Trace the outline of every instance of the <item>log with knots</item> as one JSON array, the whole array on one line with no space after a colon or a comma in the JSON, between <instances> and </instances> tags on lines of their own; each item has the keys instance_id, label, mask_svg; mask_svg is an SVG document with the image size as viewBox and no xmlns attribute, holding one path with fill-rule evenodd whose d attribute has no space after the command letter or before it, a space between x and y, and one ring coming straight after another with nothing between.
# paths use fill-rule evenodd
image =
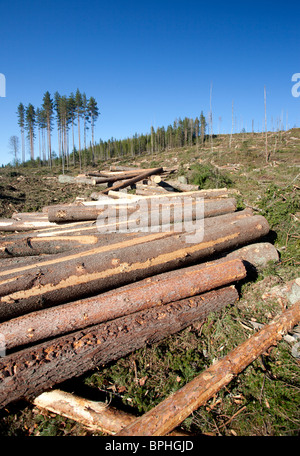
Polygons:
<instances>
[{"instance_id":1,"label":"log with knots","mask_svg":"<svg viewBox=\"0 0 300 456\"><path fill-rule=\"evenodd\" d=\"M97 182L111 184L103 191L98 193L99 201L85 201L45 207L41 213L16 215L13 220L3 222L4 229L15 233L2 236L0 243L0 332L3 337L6 353L0 360L0 408L23 399L31 400L64 381L76 377L124 357L138 349L155 343L190 326L193 322L202 322L213 312L219 312L226 306L237 305L239 298L239 283L250 279L254 270L279 259L277 249L265 239L270 230L267 220L250 209L238 210L236 199L230 196L227 189L213 189L184 192L152 192L151 188L162 184L163 168L140 170L133 169L102 171L86 178L101 179ZM122 194L121 190L149 178L150 185L144 195ZM198 197L202 202L202 211L197 211ZM118 217L112 220L107 214L116 213ZM153 213L160 213L160 218L153 218ZM126 424L135 424L132 417Z\"/></svg>"}]
</instances>

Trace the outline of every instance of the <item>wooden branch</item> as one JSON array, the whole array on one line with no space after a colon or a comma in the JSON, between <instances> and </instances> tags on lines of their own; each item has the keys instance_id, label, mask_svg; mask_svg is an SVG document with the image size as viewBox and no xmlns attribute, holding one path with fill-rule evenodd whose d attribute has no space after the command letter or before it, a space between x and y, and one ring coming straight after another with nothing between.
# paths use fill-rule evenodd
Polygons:
<instances>
[{"instance_id":1,"label":"wooden branch","mask_svg":"<svg viewBox=\"0 0 300 456\"><path fill-rule=\"evenodd\" d=\"M0 358L0 408L23 398L29 400L59 383L75 376L79 376L90 370L120 358L145 345L157 342L168 336L184 329L193 322L205 319L210 312L216 312L226 305L233 305L238 300L238 293L234 286L230 286L156 308L152 308L110 321L81 330Z\"/></svg>"},{"instance_id":2,"label":"wooden branch","mask_svg":"<svg viewBox=\"0 0 300 456\"><path fill-rule=\"evenodd\" d=\"M276 318L257 333L240 345L226 356L215 363L189 383L148 412L120 432L118 436L164 436L177 426L193 412L206 402L223 387L230 383L230 381L242 371L260 355L282 338L283 334L292 329L300 320L300 301L299 301Z\"/></svg>"}]
</instances>

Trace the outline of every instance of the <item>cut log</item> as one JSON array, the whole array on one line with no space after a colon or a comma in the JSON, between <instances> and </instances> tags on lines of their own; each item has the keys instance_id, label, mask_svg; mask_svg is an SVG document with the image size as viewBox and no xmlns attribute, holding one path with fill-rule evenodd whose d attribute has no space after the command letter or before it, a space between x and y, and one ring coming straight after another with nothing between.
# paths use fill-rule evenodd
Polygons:
<instances>
[{"instance_id":1,"label":"cut log","mask_svg":"<svg viewBox=\"0 0 300 456\"><path fill-rule=\"evenodd\" d=\"M192 235L188 241L190 234L156 233L131 239L119 243L92 249L86 252L81 252L67 255L63 254L36 263L8 269L0 272L0 320L9 319L36 310L90 296L124 285L128 283L195 263L223 252L257 240L268 233L269 225L263 216L249 216L245 213L242 219L235 218L230 222L224 223L225 216L204 220L204 236L199 243L198 235Z\"/></svg>"},{"instance_id":2,"label":"cut log","mask_svg":"<svg viewBox=\"0 0 300 456\"><path fill-rule=\"evenodd\" d=\"M140 198L138 199L144 198L151 199L162 198L167 197L171 199L181 196L185 196L202 197L206 199L211 198L227 198L229 195L228 189L224 188L222 189L217 189L199 190L195 191L175 192L165 192L160 195L145 195L147 196L139 195L135 195L127 194L127 198ZM119 198L124 196L119 192L111 191L110 189L108 195L114 198ZM232 189L231 190L232 193L236 193ZM94 196L99 195L95 193Z\"/></svg>"},{"instance_id":3,"label":"cut log","mask_svg":"<svg viewBox=\"0 0 300 456\"><path fill-rule=\"evenodd\" d=\"M47 219L43 220L35 221L22 221L11 219L0 219L0 231L7 231L11 232L16 231L31 231L37 229L43 229L41 228L56 226L56 224L48 221Z\"/></svg>"},{"instance_id":4,"label":"cut log","mask_svg":"<svg viewBox=\"0 0 300 456\"><path fill-rule=\"evenodd\" d=\"M124 181L124 182L117 184L103 191L104 194L109 192L109 190L115 190L128 187L152 175L158 174L162 172L163 172L163 168L155 168L142 173L137 176L130 179Z\"/></svg>"},{"instance_id":5,"label":"cut log","mask_svg":"<svg viewBox=\"0 0 300 456\"><path fill-rule=\"evenodd\" d=\"M283 334L292 329L300 320L300 300L291 307L272 321L262 329L236 348L226 356L216 362L193 380L158 405L121 431L118 436L163 436L170 432L193 412L206 402L222 388L226 386L231 380L241 372L260 355L266 351L271 346L276 345L278 341L282 339Z\"/></svg>"},{"instance_id":6,"label":"cut log","mask_svg":"<svg viewBox=\"0 0 300 456\"><path fill-rule=\"evenodd\" d=\"M198 199L189 196L183 197L181 196L169 202L169 199L163 200L150 199L135 203L126 201L115 203L113 199L112 204L98 202L98 205L86 206L82 206L75 205L63 207L59 206L50 207L48 211L48 216L49 222L62 223L78 221L88 221L107 218L113 214L112 209L117 217L120 210L125 216L124 222L130 215L134 214L136 219L140 218L140 225L144 227L144 222L148 227L150 221L151 224L154 217L150 217L150 213L159 210L168 217L168 222L173 223L185 220L189 220L220 215L236 211L236 200L233 198L204 200L204 213L199 214L199 210L195 212L193 208L200 207L200 203Z\"/></svg>"},{"instance_id":7,"label":"cut log","mask_svg":"<svg viewBox=\"0 0 300 456\"><path fill-rule=\"evenodd\" d=\"M233 305L239 297L234 285L209 292L205 294L156 308L149 309L124 317L63 336L0 358L0 408L20 399L30 400L46 390L63 381L80 375L92 369L118 359L145 345L157 342L170 335L182 330L195 321L203 320L212 312L216 312L226 305Z\"/></svg>"},{"instance_id":8,"label":"cut log","mask_svg":"<svg viewBox=\"0 0 300 456\"><path fill-rule=\"evenodd\" d=\"M194 266L162 274L100 295L96 297L70 303L47 309L36 311L0 324L0 333L5 340L6 349L33 343L84 328L88 326L110 320L155 306L159 306L203 293L219 287L224 286L246 278L246 270L241 260L236 259L227 262Z\"/></svg>"},{"instance_id":9,"label":"cut log","mask_svg":"<svg viewBox=\"0 0 300 456\"><path fill-rule=\"evenodd\" d=\"M68 255L62 254L41 262L18 268L11 268L0 273L0 319L6 319L56 304L82 298L120 286L133 281L195 263L222 252L254 241L267 234L269 226L265 218L261 216L251 216L247 213L241 214L236 213L204 220L204 236L201 229L201 242L198 235L171 233L155 233L142 236L118 243ZM134 261L127 260L134 257Z\"/></svg>"},{"instance_id":10,"label":"cut log","mask_svg":"<svg viewBox=\"0 0 300 456\"><path fill-rule=\"evenodd\" d=\"M114 435L122 430L122 429L136 420L136 416L130 413L117 409L105 402L95 401L89 400L61 390L56 390L45 392L38 396L33 400L33 404L40 409L52 412L78 422L89 430L96 431L111 435ZM169 436L175 436L186 437L192 435L180 429L176 429L169 434Z\"/></svg>"}]
</instances>

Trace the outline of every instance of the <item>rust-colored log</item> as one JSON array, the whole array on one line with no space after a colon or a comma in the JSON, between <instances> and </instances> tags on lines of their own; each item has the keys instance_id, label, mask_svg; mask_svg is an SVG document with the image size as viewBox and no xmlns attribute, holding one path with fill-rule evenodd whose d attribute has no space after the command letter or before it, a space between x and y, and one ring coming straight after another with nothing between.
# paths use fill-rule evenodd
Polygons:
<instances>
[{"instance_id":1,"label":"rust-colored log","mask_svg":"<svg viewBox=\"0 0 300 456\"><path fill-rule=\"evenodd\" d=\"M124 182L117 184L109 188L105 189L102 193L104 193L104 194L109 192L109 190L116 190L130 186L142 180L147 178L152 175L159 174L163 172L163 168L155 168L144 172L135 177L129 179L124 181Z\"/></svg>"},{"instance_id":2,"label":"rust-colored log","mask_svg":"<svg viewBox=\"0 0 300 456\"><path fill-rule=\"evenodd\" d=\"M171 431L221 389L225 386L259 356L272 346L282 339L283 334L292 329L300 320L300 300L291 307L273 320L261 330L232 351L226 356L216 362L193 380L155 407L119 433L120 436L161 436L165 435Z\"/></svg>"},{"instance_id":3,"label":"rust-colored log","mask_svg":"<svg viewBox=\"0 0 300 456\"><path fill-rule=\"evenodd\" d=\"M138 237L112 245L97 247L86 252L82 252L50 258L35 264L23 265L19 268L10 268L0 273L0 320L10 318L43 308L77 299L83 298L157 274L190 265L226 251L257 240L268 233L269 225L265 218L259 215L254 216L240 215L236 214L234 218L226 222L227 215L204 220L204 235L200 239L187 233L154 233Z\"/></svg>"},{"instance_id":4,"label":"rust-colored log","mask_svg":"<svg viewBox=\"0 0 300 456\"><path fill-rule=\"evenodd\" d=\"M63 208L54 206L48 210L48 218L50 222L58 223L76 221L88 221L100 219L106 219L110 216L115 213L116 215L120 212L125 215L124 220L128 220L129 216L139 219L141 223L148 225L151 223L151 214L155 213L159 214L159 211L168 218L169 223L206 217L211 217L236 211L236 201L234 198L220 199L213 199L203 200L204 210L202 214L200 203L197 198L189 197L178 197L169 202L169 199L164 200L160 199L143 200L139 202L129 202L108 204L99 202L99 204L90 206L82 206L74 205Z\"/></svg>"},{"instance_id":5,"label":"rust-colored log","mask_svg":"<svg viewBox=\"0 0 300 456\"><path fill-rule=\"evenodd\" d=\"M124 317L63 336L0 358L0 408L10 403L23 398L29 400L46 390L63 381L80 375L99 366L104 365L125 356L133 351L142 347L146 344L154 343L189 326L193 322L205 319L210 312L216 312L226 305L233 305L239 297L234 285L211 291L205 294L156 308L152 308Z\"/></svg>"},{"instance_id":6,"label":"rust-colored log","mask_svg":"<svg viewBox=\"0 0 300 456\"><path fill-rule=\"evenodd\" d=\"M5 340L6 349L9 349L46 339L84 328L88 326L110 320L155 306L160 306L205 292L244 279L246 275L246 270L241 260L236 259L230 261L189 267L155 276L91 298L41 310L0 323L0 333Z\"/></svg>"},{"instance_id":7,"label":"rust-colored log","mask_svg":"<svg viewBox=\"0 0 300 456\"><path fill-rule=\"evenodd\" d=\"M59 253L77 250L85 251L97 246L104 246L142 235L142 233L104 233L100 234L95 227L93 230L87 230L91 232L87 234L76 234L77 232L70 234L46 236L35 236L34 234L25 237L18 235L15 239L11 238L4 241L0 241L0 258L9 258L26 256L47 255L58 255Z\"/></svg>"},{"instance_id":8,"label":"rust-colored log","mask_svg":"<svg viewBox=\"0 0 300 456\"><path fill-rule=\"evenodd\" d=\"M49 411L68 418L80 423L88 429L94 431L102 432L110 435L114 435L136 420L136 416L132 414L116 408L104 402L89 400L61 390L56 389L52 391L48 391L38 396L33 400L33 404L40 409ZM180 429L176 429L168 435L175 436L186 437L192 435L187 432Z\"/></svg>"}]
</instances>

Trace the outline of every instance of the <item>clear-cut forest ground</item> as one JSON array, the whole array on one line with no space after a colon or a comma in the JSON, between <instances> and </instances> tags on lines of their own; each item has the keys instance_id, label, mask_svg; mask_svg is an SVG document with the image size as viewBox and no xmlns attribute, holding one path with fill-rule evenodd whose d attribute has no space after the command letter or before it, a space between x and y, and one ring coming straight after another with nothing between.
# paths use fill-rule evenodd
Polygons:
<instances>
[{"instance_id":1,"label":"clear-cut forest ground","mask_svg":"<svg viewBox=\"0 0 300 456\"><path fill-rule=\"evenodd\" d=\"M181 332L151 346L143 348L121 359L80 378L65 383L65 389L96 400L105 400L139 415L147 411L193 378L216 360L221 358L255 332L255 325L268 323L274 316L282 311L282 306L277 299L262 300L262 295L274 286L282 284L299 276L300 252L299 208L300 178L300 129L293 129L286 132L268 134L268 147L271 154L268 164L265 159L265 139L262 133L242 133L233 135L231 144L229 135L219 135L201 145L157 152L153 154L130 157L114 158L107 162L99 162L93 167L83 167L82 172L106 169L112 164L142 167L178 167L177 173L172 176L172 180L185 175L189 184L196 184L203 188L231 188L239 191L237 198L239 208L251 207L254 212L266 216L272 230L269 239L277 248L281 257L280 264L270 264L255 277L240 284L240 299L237 304L212 315L202 324L194 324ZM283 339L277 346L270 349L250 365L225 388L183 422L182 428L195 434L253 436L290 436L299 434L300 424L300 403L299 360L292 349L292 342ZM0 170L0 217L10 217L14 212L40 211L43 206L74 201L75 197L87 197L95 190L94 186L66 184L59 184L55 178L61 173L61 167L45 168L7 167ZM33 435L95 435L74 421L41 410L26 403L18 404L1 411L0 435L22 436ZM70 167L66 174L77 175L80 170Z\"/></svg>"}]
</instances>

